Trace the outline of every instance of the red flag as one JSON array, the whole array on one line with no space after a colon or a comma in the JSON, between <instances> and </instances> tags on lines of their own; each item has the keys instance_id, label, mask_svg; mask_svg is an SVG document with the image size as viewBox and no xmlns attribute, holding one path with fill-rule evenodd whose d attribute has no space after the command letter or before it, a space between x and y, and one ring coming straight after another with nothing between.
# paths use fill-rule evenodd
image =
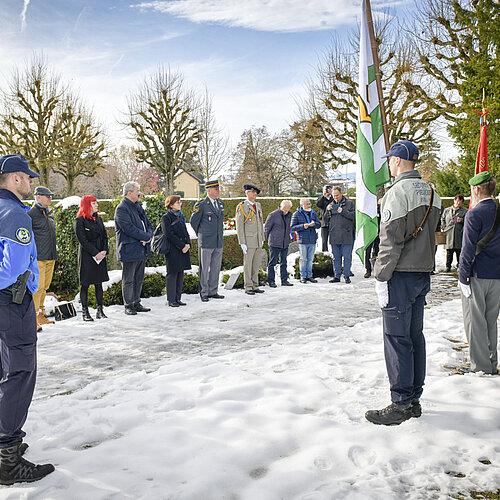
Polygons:
<instances>
[{"instance_id":1,"label":"red flag","mask_svg":"<svg viewBox=\"0 0 500 500\"><path fill-rule=\"evenodd\" d=\"M484 108L481 114L480 125L480 138L478 150L476 163L475 174L488 170L487 140L487 127L486 114L490 111L485 111Z\"/></svg>"}]
</instances>

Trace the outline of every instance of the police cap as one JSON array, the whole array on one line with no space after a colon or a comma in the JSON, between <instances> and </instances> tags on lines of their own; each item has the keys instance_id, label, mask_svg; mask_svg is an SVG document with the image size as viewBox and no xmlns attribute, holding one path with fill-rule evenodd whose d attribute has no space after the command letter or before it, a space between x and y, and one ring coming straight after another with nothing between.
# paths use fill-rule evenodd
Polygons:
<instances>
[{"instance_id":1,"label":"police cap","mask_svg":"<svg viewBox=\"0 0 500 500\"><path fill-rule=\"evenodd\" d=\"M219 181L217 180L206 181L205 187L206 189L211 188L219 188Z\"/></svg>"},{"instance_id":2,"label":"police cap","mask_svg":"<svg viewBox=\"0 0 500 500\"><path fill-rule=\"evenodd\" d=\"M33 178L37 178L41 176L39 174L29 169L28 161L20 154L9 154L0 156L0 174L18 172L23 172L27 174Z\"/></svg>"}]
</instances>

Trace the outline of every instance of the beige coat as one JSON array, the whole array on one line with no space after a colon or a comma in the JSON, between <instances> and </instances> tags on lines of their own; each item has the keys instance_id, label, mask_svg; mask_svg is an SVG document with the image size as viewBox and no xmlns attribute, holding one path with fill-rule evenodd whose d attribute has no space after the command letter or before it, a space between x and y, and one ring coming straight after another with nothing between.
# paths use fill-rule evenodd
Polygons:
<instances>
[{"instance_id":1,"label":"beige coat","mask_svg":"<svg viewBox=\"0 0 500 500\"><path fill-rule=\"evenodd\" d=\"M247 199L237 205L235 217L236 221L236 227L239 244L244 244L249 248L261 248L264 241L264 235L263 216L261 206L259 202L255 202L257 213L253 210L252 204Z\"/></svg>"}]
</instances>

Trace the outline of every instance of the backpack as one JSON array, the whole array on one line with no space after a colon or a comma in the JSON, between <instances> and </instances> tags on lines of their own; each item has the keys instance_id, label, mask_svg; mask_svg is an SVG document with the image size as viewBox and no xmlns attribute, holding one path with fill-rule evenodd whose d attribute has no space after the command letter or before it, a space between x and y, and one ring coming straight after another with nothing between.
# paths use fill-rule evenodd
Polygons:
<instances>
[{"instance_id":1,"label":"backpack","mask_svg":"<svg viewBox=\"0 0 500 500\"><path fill-rule=\"evenodd\" d=\"M161 223L157 225L157 226L153 234L151 245L151 249L153 253L158 254L167 255L170 251L170 243L168 239L162 230Z\"/></svg>"}]
</instances>

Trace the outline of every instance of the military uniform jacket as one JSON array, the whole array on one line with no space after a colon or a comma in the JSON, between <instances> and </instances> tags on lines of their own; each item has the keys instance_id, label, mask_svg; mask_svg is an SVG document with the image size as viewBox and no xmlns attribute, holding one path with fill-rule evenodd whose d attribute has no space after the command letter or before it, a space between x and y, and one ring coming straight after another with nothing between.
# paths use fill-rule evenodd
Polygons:
<instances>
[{"instance_id":1,"label":"military uniform jacket","mask_svg":"<svg viewBox=\"0 0 500 500\"><path fill-rule=\"evenodd\" d=\"M374 273L377 280L382 281L390 280L394 271L407 272L431 272L434 266L435 246L435 231L440 218L441 200L438 195L434 192L433 204L426 221L416 238L412 238L405 242L405 240L421 223L429 205L431 192L431 188L426 182L422 180L418 171L413 170L399 174L382 200L381 210L380 241L379 253L375 264Z\"/></svg>"},{"instance_id":2,"label":"military uniform jacket","mask_svg":"<svg viewBox=\"0 0 500 500\"><path fill-rule=\"evenodd\" d=\"M263 216L261 206L259 202L255 202L256 210L254 210L252 204L247 200L242 201L244 202L239 203L236 209L235 220L236 218L236 227L239 244L244 244L249 248L261 248L264 241L264 233Z\"/></svg>"},{"instance_id":3,"label":"military uniform jacket","mask_svg":"<svg viewBox=\"0 0 500 500\"><path fill-rule=\"evenodd\" d=\"M196 203L190 220L191 225L198 237L198 244L200 248L223 248L223 226L225 205L223 201L218 198L215 201L216 209L210 199L208 196Z\"/></svg>"}]
</instances>

